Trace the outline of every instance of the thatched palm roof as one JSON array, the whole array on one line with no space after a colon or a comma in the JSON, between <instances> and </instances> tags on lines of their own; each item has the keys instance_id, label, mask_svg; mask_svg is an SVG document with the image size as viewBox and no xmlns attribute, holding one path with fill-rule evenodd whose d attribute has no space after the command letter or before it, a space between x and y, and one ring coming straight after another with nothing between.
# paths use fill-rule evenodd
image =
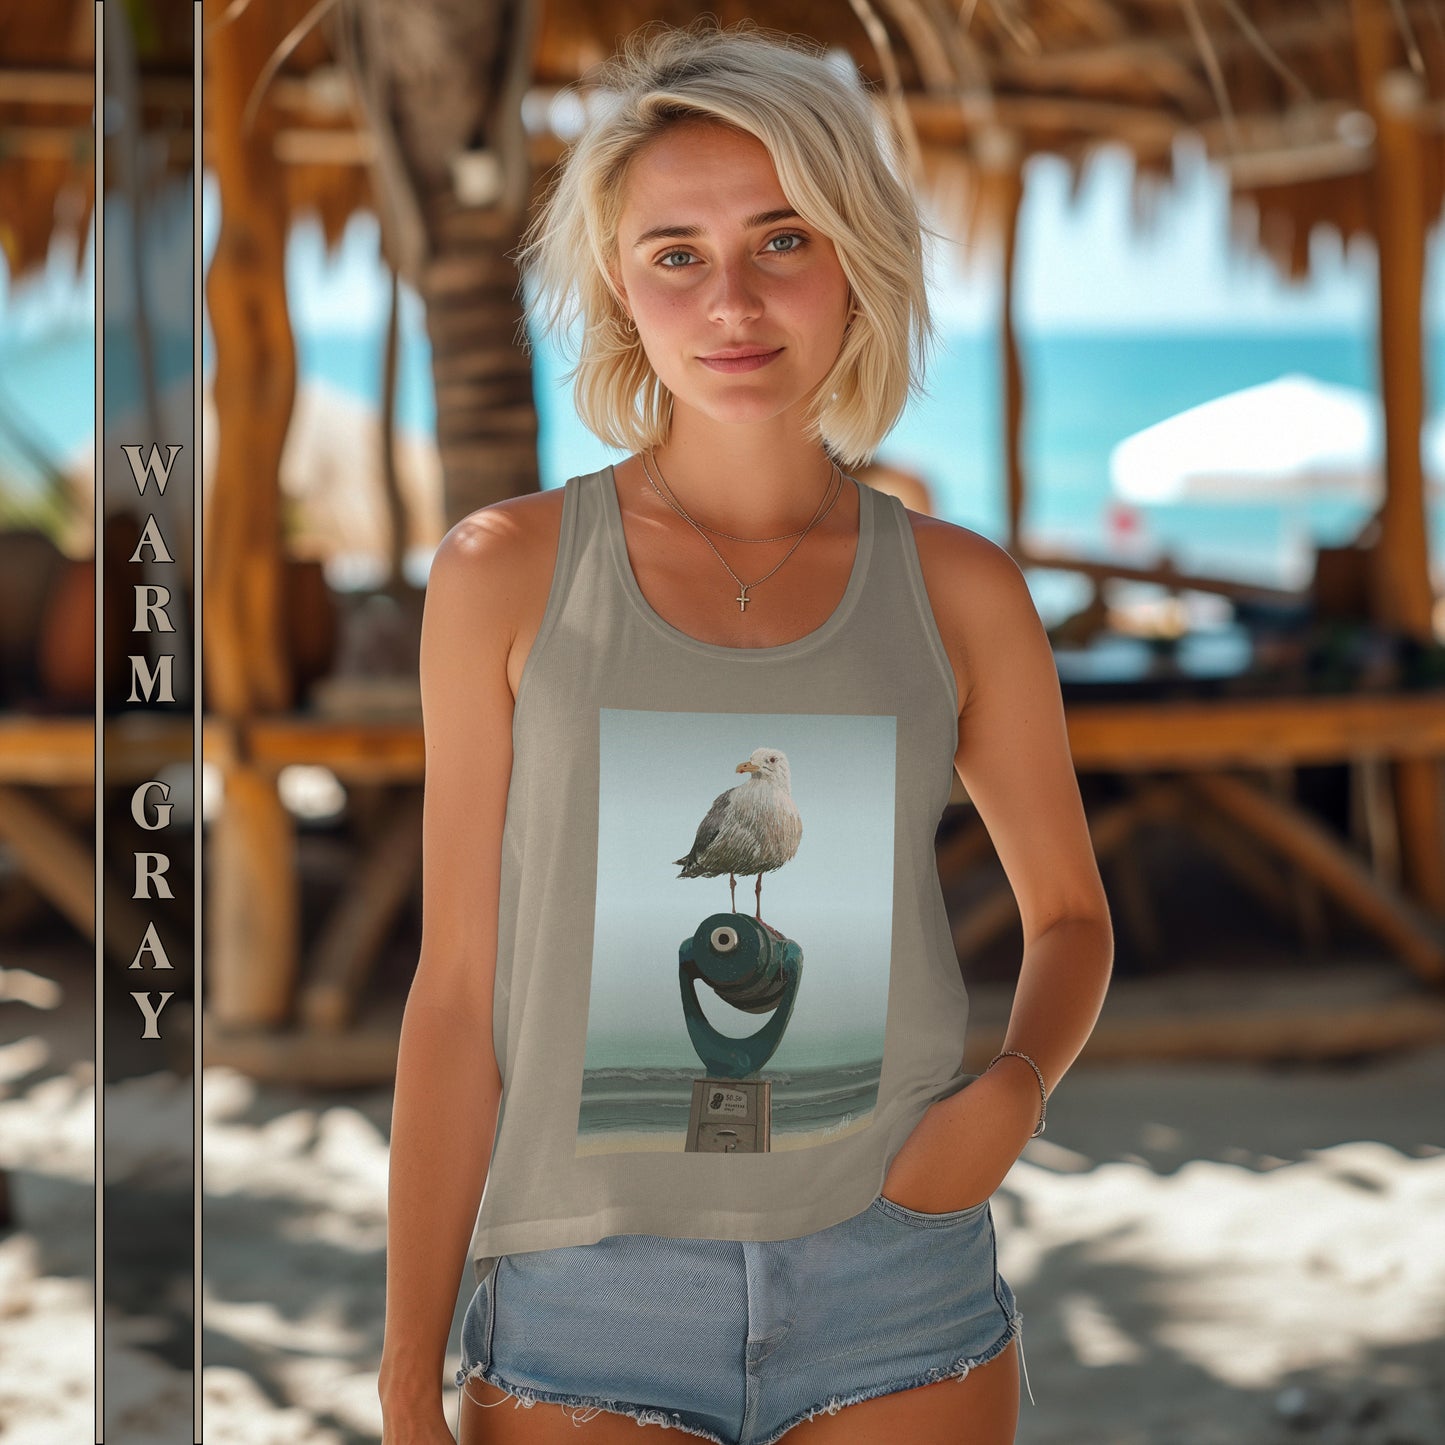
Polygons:
<instances>
[{"instance_id":1,"label":"thatched palm roof","mask_svg":"<svg viewBox=\"0 0 1445 1445\"><path fill-rule=\"evenodd\" d=\"M1411 76L1431 77L1445 67L1442 0L1026 0L857 0L776 0L722 3L547 0L537 21L533 92L526 109L538 179L563 142L544 129L549 93L576 80L629 29L656 18L681 24L705 12L811 36L847 51L908 117L926 187L961 241L980 244L1001 225L1007 197L994 183L1018 155L1055 153L1072 167L1076 187L1095 148L1122 144L1136 160L1132 219L1145 227L1161 188L1172 180L1172 146L1183 133L1194 133L1228 173L1236 203L1233 243L1265 252L1285 276L1307 275L1311 231L1327 224L1345 240L1371 230L1370 181L1374 124L1362 77L1378 68L1403 70L1391 93L1408 106ZM88 206L93 23L90 3L6 7L0 25L0 233L13 272L39 263L56 222L84 225ZM329 17L307 30L316 0L270 0L276 39L294 38L262 102L281 113L276 148L292 213L315 212L333 243L353 210L375 205L367 166L375 151L333 52ZM148 105L184 108L190 60L189 6L147 6L154 30L141 62ZM1427 217L1437 216L1442 202L1441 103L1424 99L1419 124L1431 131L1421 197ZM240 0L205 5L208 29L234 22ZM183 171L190 158L179 146L172 162Z\"/></svg>"},{"instance_id":2,"label":"thatched palm roof","mask_svg":"<svg viewBox=\"0 0 1445 1445\"><path fill-rule=\"evenodd\" d=\"M1286 276L1303 277L1309 270L1309 236L1317 225L1331 225L1344 238L1372 229L1368 194L1372 130L1361 79L1376 48L1390 65L1418 63L1426 76L1445 69L1445 34L1436 0L1087 0L961 0L853 0L850 8L814 0L773 0L766 4L616 3L599 8L582 0L551 0L541 29L535 71L538 86L567 84L607 52L613 36L655 17L683 23L706 8L727 23L749 15L770 27L807 34L848 51L864 74L888 90L916 136L927 189L961 241L980 241L997 233L1007 200L991 182L1020 156L1049 152L1070 164L1076 191L1093 150L1112 143L1130 150L1136 165L1131 219L1146 227L1162 186L1173 181L1173 146L1191 132L1229 175L1238 219L1231 239L1242 250L1258 246ZM1426 215L1437 215L1442 201L1438 142L1423 199ZM1257 231L1247 223L1257 207Z\"/></svg>"},{"instance_id":3,"label":"thatched palm roof","mask_svg":"<svg viewBox=\"0 0 1445 1445\"><path fill-rule=\"evenodd\" d=\"M91 6L26 6L7 6L0 14L0 149L0 247L13 275L25 272L45 259L53 229L82 230L88 223L93 182L92 109L94 62L94 29Z\"/></svg>"},{"instance_id":4,"label":"thatched palm roof","mask_svg":"<svg viewBox=\"0 0 1445 1445\"><path fill-rule=\"evenodd\" d=\"M0 246L12 274L21 275L44 262L54 230L85 230L93 191L94 7L90 0L71 0L71 4L11 5L0 9ZM330 244L335 245L353 211L373 209L373 192L365 164L371 150L357 130L357 114L348 84L319 29L304 35L265 93L264 103L280 108L286 118L276 141L291 215L317 214ZM171 142L163 155L147 154L146 184L185 179L191 172L193 72L192 5L186 2L142 6L143 21L133 56L146 132L168 131ZM271 3L278 39L305 19L310 3ZM229 2L204 6L208 31L233 23L245 7ZM108 75L123 75L126 56L108 57ZM120 183L120 166L112 159L105 175L108 188Z\"/></svg>"}]
</instances>

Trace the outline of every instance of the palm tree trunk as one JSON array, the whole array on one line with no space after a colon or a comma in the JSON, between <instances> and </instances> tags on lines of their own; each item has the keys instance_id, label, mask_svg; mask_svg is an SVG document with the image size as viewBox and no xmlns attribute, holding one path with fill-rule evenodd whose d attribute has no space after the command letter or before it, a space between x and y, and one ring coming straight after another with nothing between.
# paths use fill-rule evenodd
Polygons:
<instances>
[{"instance_id":1,"label":"palm tree trunk","mask_svg":"<svg viewBox=\"0 0 1445 1445\"><path fill-rule=\"evenodd\" d=\"M446 519L448 526L476 508L499 499L537 491L539 484L537 453L538 426L530 358L519 343L522 315L516 266L507 254L519 244L524 219L491 209L463 208L452 203L438 215L433 229L434 251L422 268L420 291L425 304L436 399L436 430L442 470Z\"/></svg>"},{"instance_id":2,"label":"palm tree trunk","mask_svg":"<svg viewBox=\"0 0 1445 1445\"><path fill-rule=\"evenodd\" d=\"M377 151L375 170L384 251L390 264L417 289L424 302L432 350L445 517L448 525L488 502L538 490L537 427L529 356L520 343L519 276L509 256L521 239L532 187L520 102L530 79L537 5L531 0L347 0L336 17L340 51L352 71ZM458 179L477 190L476 194L458 196Z\"/></svg>"}]
</instances>

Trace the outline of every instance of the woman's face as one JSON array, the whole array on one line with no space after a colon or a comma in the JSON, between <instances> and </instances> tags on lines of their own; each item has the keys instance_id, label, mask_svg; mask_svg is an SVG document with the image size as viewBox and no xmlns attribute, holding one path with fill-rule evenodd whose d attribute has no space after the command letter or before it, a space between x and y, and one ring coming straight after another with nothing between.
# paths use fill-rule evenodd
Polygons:
<instances>
[{"instance_id":1,"label":"woman's face","mask_svg":"<svg viewBox=\"0 0 1445 1445\"><path fill-rule=\"evenodd\" d=\"M752 136L706 120L677 123L637 154L628 170L619 227L617 280L651 366L676 400L718 421L745 422L769 419L806 399L835 362L848 318L850 289L832 242L792 213L766 147ZM764 361L725 361L717 352L769 352Z\"/></svg>"}]
</instances>

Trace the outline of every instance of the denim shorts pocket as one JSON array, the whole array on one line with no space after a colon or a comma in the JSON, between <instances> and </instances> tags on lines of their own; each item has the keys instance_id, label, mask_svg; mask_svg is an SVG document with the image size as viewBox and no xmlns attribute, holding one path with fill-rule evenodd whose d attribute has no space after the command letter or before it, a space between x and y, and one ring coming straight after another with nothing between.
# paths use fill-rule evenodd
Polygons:
<instances>
[{"instance_id":1,"label":"denim shorts pocket","mask_svg":"<svg viewBox=\"0 0 1445 1445\"><path fill-rule=\"evenodd\" d=\"M461 1329L461 1367L458 1371L457 1384L461 1385L463 1376L491 1368L495 1281L500 1260L494 1260L488 1275L479 1283L464 1313Z\"/></svg>"},{"instance_id":2,"label":"denim shorts pocket","mask_svg":"<svg viewBox=\"0 0 1445 1445\"><path fill-rule=\"evenodd\" d=\"M873 1209L907 1224L924 1227L941 1227L965 1221L976 1217L988 1208L991 1197L970 1206L957 1210L941 1212L926 1212L908 1208L880 1194L873 1201Z\"/></svg>"}]
</instances>

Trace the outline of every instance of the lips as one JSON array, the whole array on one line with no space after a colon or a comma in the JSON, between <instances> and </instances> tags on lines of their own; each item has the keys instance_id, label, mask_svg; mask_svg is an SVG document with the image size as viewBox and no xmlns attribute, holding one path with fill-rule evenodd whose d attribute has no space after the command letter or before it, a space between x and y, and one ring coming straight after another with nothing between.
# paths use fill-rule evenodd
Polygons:
<instances>
[{"instance_id":1,"label":"lips","mask_svg":"<svg viewBox=\"0 0 1445 1445\"><path fill-rule=\"evenodd\" d=\"M780 348L743 347L725 349L699 357L706 361L746 359L753 357L771 354Z\"/></svg>"},{"instance_id":2,"label":"lips","mask_svg":"<svg viewBox=\"0 0 1445 1445\"><path fill-rule=\"evenodd\" d=\"M751 371L765 366L781 354L782 347L769 351L759 351L751 348L739 353L722 352L708 356L698 357L702 364L717 372L734 373Z\"/></svg>"}]
</instances>

